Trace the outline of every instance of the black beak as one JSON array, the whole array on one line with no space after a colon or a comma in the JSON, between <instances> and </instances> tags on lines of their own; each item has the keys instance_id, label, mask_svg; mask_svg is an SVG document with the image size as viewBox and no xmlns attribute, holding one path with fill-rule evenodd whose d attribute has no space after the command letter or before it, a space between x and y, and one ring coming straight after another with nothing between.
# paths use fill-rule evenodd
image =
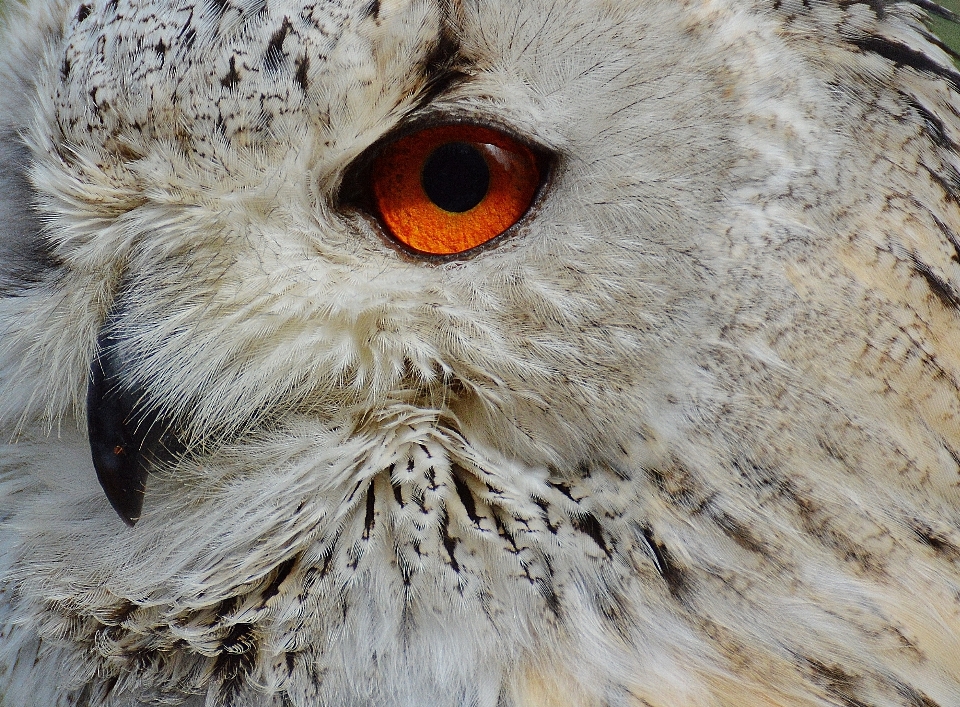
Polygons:
<instances>
[{"instance_id":1,"label":"black beak","mask_svg":"<svg viewBox=\"0 0 960 707\"><path fill-rule=\"evenodd\" d=\"M98 351L91 368L87 397L88 432L93 462L99 481L110 503L126 524L133 526L141 516L150 462L155 456L154 451L162 447L163 427L156 414L144 413L149 407L145 405L143 391L131 390L123 385L123 364L116 346L117 341L108 334L105 328L98 337Z\"/></svg>"}]
</instances>

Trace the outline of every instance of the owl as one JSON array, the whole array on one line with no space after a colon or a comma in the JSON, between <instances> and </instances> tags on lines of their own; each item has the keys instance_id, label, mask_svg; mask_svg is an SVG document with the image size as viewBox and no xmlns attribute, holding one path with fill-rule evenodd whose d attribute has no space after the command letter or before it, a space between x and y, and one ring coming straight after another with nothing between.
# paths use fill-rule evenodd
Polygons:
<instances>
[{"instance_id":1,"label":"owl","mask_svg":"<svg viewBox=\"0 0 960 707\"><path fill-rule=\"evenodd\" d=\"M960 20L928 0L5 0L0 56L0 704L15 707L952 707L960 700L960 78L948 50L924 25L930 14Z\"/></svg>"}]
</instances>

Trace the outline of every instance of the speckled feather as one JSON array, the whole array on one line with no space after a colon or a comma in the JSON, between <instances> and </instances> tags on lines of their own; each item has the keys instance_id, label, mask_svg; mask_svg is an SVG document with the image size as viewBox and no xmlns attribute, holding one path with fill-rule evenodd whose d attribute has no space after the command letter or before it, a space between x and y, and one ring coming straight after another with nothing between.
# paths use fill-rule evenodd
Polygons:
<instances>
[{"instance_id":1,"label":"speckled feather","mask_svg":"<svg viewBox=\"0 0 960 707\"><path fill-rule=\"evenodd\" d=\"M34 1L8 8L0 48L0 499L0 702L9 707L255 706L700 707L949 707L960 703L960 76L921 20L924 3L841 0L462 0L144 0ZM447 121L493 125L554 156L548 180L527 217L491 244L460 258L423 260L406 253L351 199L358 163L404 126ZM124 527L99 488L87 441L84 395L103 332L143 415L178 438L178 452L154 463L137 527Z\"/></svg>"}]
</instances>

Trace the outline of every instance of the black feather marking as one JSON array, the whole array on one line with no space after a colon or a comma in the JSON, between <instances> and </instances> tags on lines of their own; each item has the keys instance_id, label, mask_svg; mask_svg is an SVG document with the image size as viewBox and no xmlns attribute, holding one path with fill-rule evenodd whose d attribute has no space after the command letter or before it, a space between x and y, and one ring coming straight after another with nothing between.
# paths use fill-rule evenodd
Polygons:
<instances>
[{"instance_id":1,"label":"black feather marking","mask_svg":"<svg viewBox=\"0 0 960 707\"><path fill-rule=\"evenodd\" d=\"M920 542L927 546L938 555L952 561L960 560L960 548L953 544L948 537L943 534L938 532L933 528L919 519L915 519L910 523L910 527Z\"/></svg>"},{"instance_id":2,"label":"black feather marking","mask_svg":"<svg viewBox=\"0 0 960 707\"><path fill-rule=\"evenodd\" d=\"M953 150L956 147L950 139L947 133L943 121L916 100L906 94L900 93L902 98L913 110L923 122L927 133L936 145L941 148Z\"/></svg>"},{"instance_id":3,"label":"black feather marking","mask_svg":"<svg viewBox=\"0 0 960 707\"><path fill-rule=\"evenodd\" d=\"M915 272L922 276L931 291L944 306L948 309L956 310L960 309L960 294L953 287L953 286L934 272L931 267L916 257L912 257L912 262Z\"/></svg>"},{"instance_id":4,"label":"black feather marking","mask_svg":"<svg viewBox=\"0 0 960 707\"><path fill-rule=\"evenodd\" d=\"M280 28L275 31L270 40L264 56L264 64L267 69L273 71L278 71L283 64L285 57L283 50L283 45L286 38L292 31L293 27L288 17L284 17Z\"/></svg>"},{"instance_id":5,"label":"black feather marking","mask_svg":"<svg viewBox=\"0 0 960 707\"><path fill-rule=\"evenodd\" d=\"M367 491L365 512L364 529L362 536L366 541L371 536L375 523L375 495L373 482L371 482L368 487Z\"/></svg>"},{"instance_id":6,"label":"black feather marking","mask_svg":"<svg viewBox=\"0 0 960 707\"><path fill-rule=\"evenodd\" d=\"M548 481L547 483L566 497L575 503L579 504L580 500L574 497L572 490L569 486L563 483L559 482Z\"/></svg>"},{"instance_id":7,"label":"black feather marking","mask_svg":"<svg viewBox=\"0 0 960 707\"><path fill-rule=\"evenodd\" d=\"M225 76L220 80L221 84L224 88L231 89L235 87L240 80L240 76L236 69L236 56L231 56L229 62L229 70Z\"/></svg>"},{"instance_id":8,"label":"black feather marking","mask_svg":"<svg viewBox=\"0 0 960 707\"><path fill-rule=\"evenodd\" d=\"M900 683L896 686L898 691L908 702L909 707L941 707L938 703L921 691L908 685Z\"/></svg>"},{"instance_id":9,"label":"black feather marking","mask_svg":"<svg viewBox=\"0 0 960 707\"><path fill-rule=\"evenodd\" d=\"M442 528L442 541L449 558L449 565L454 572L459 573L460 567L455 555L455 550L458 543L458 539L450 534L449 529L449 519L444 517Z\"/></svg>"},{"instance_id":10,"label":"black feather marking","mask_svg":"<svg viewBox=\"0 0 960 707\"><path fill-rule=\"evenodd\" d=\"M750 528L723 511L715 510L709 513L724 534L745 550L766 557L770 554L763 540L757 537Z\"/></svg>"},{"instance_id":11,"label":"black feather marking","mask_svg":"<svg viewBox=\"0 0 960 707\"><path fill-rule=\"evenodd\" d=\"M392 491L396 502L401 508L405 506L405 503L403 499L402 490L400 484L391 482Z\"/></svg>"},{"instance_id":12,"label":"black feather marking","mask_svg":"<svg viewBox=\"0 0 960 707\"><path fill-rule=\"evenodd\" d=\"M829 665L813 658L807 657L805 661L811 669L815 681L824 687L829 695L844 707L872 707L869 703L862 701L859 697L863 680L861 676L847 672L841 665Z\"/></svg>"},{"instance_id":13,"label":"black feather marking","mask_svg":"<svg viewBox=\"0 0 960 707\"><path fill-rule=\"evenodd\" d=\"M853 5L864 5L868 6L879 20L883 20L886 15L886 4L887 0L840 0L839 5L841 8L846 9ZM810 8L809 2L804 2L804 7L808 9Z\"/></svg>"},{"instance_id":14,"label":"black feather marking","mask_svg":"<svg viewBox=\"0 0 960 707\"><path fill-rule=\"evenodd\" d=\"M931 14L952 22L960 24L960 16L939 4L931 0L907 0L912 4L922 9Z\"/></svg>"},{"instance_id":15,"label":"black feather marking","mask_svg":"<svg viewBox=\"0 0 960 707\"><path fill-rule=\"evenodd\" d=\"M582 515L575 515L571 517L571 524L574 529L590 537L597 546L610 558L613 554L604 537L601 525L596 516L590 513L586 513Z\"/></svg>"},{"instance_id":16,"label":"black feather marking","mask_svg":"<svg viewBox=\"0 0 960 707\"><path fill-rule=\"evenodd\" d=\"M950 56L955 62L960 59L960 54L937 36L929 32L926 31L922 33L924 38L925 39L936 46Z\"/></svg>"},{"instance_id":17,"label":"black feather marking","mask_svg":"<svg viewBox=\"0 0 960 707\"><path fill-rule=\"evenodd\" d=\"M213 669L215 677L220 680L219 696L222 704L231 705L243 692L257 662L260 641L256 630L252 624L238 623L233 626L221 643L222 652L216 658Z\"/></svg>"},{"instance_id":18,"label":"black feather marking","mask_svg":"<svg viewBox=\"0 0 960 707\"><path fill-rule=\"evenodd\" d=\"M681 599L688 587L688 581L682 569L674 562L671 554L663 544L657 540L652 529L645 526L642 530L643 536L649 548L654 554L654 562L660 574L663 578L671 595L677 599Z\"/></svg>"},{"instance_id":19,"label":"black feather marking","mask_svg":"<svg viewBox=\"0 0 960 707\"><path fill-rule=\"evenodd\" d=\"M438 39L432 51L427 54L419 69L424 79L423 88L420 93L417 103L420 108L427 106L434 101L437 97L462 81L468 75L462 66L466 63L460 52L460 42L455 30L445 23L441 27Z\"/></svg>"},{"instance_id":20,"label":"black feather marking","mask_svg":"<svg viewBox=\"0 0 960 707\"><path fill-rule=\"evenodd\" d=\"M875 53L889 60L899 66L907 66L921 73L935 76L948 82L956 90L960 91L960 73L949 67L945 66L923 52L889 38L877 35L868 35L851 39L851 43L866 52Z\"/></svg>"},{"instance_id":21,"label":"black feather marking","mask_svg":"<svg viewBox=\"0 0 960 707\"><path fill-rule=\"evenodd\" d=\"M212 15L218 19L223 17L229 5L228 0L208 0L207 5L212 11Z\"/></svg>"},{"instance_id":22,"label":"black feather marking","mask_svg":"<svg viewBox=\"0 0 960 707\"><path fill-rule=\"evenodd\" d=\"M453 479L455 490L469 518L474 525L480 527L481 518L477 513L475 500L465 480L461 476L462 471L458 467L454 466L452 477Z\"/></svg>"},{"instance_id":23,"label":"black feather marking","mask_svg":"<svg viewBox=\"0 0 960 707\"><path fill-rule=\"evenodd\" d=\"M283 583L291 574L297 561L297 557L291 557L278 566L272 579L262 593L261 598L261 605L266 606L267 602L279 593L280 587Z\"/></svg>"},{"instance_id":24,"label":"black feather marking","mask_svg":"<svg viewBox=\"0 0 960 707\"><path fill-rule=\"evenodd\" d=\"M309 74L310 60L308 56L305 55L295 61L295 81L303 93L307 93L309 89Z\"/></svg>"}]
</instances>

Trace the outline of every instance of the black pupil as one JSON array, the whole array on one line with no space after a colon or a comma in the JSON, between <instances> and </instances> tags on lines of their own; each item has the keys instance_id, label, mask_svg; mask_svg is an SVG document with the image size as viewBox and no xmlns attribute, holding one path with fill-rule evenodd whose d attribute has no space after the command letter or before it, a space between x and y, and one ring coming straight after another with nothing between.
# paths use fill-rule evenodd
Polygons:
<instances>
[{"instance_id":1,"label":"black pupil","mask_svg":"<svg viewBox=\"0 0 960 707\"><path fill-rule=\"evenodd\" d=\"M424 191L434 204L445 211L459 213L467 211L478 205L485 197L489 188L490 174L487 164L479 150L472 144L461 142L451 142L442 145L433 151L424 164L421 176L421 183Z\"/></svg>"}]
</instances>

